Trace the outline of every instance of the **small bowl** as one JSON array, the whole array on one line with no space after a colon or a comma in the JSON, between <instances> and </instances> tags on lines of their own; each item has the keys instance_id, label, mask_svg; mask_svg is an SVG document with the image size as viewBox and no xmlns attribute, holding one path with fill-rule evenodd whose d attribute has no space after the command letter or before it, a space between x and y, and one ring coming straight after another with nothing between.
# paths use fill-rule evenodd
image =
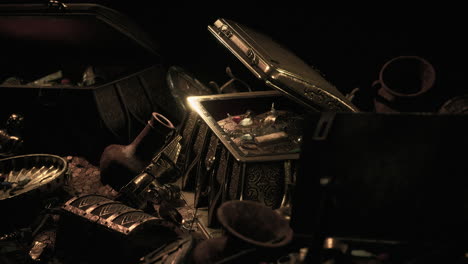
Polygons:
<instances>
[{"instance_id":1,"label":"small bowl","mask_svg":"<svg viewBox=\"0 0 468 264\"><path fill-rule=\"evenodd\" d=\"M40 213L47 205L49 198L56 196L62 188L68 174L68 164L66 160L58 156L43 154L28 155L16 156L3 159L0 159L0 172L4 182L11 182L16 183L12 186L18 185L21 180L28 179L18 186L7 190L0 190L0 207L2 210L0 220L0 232L9 232L11 228L21 228L30 225Z\"/></svg>"},{"instance_id":2,"label":"small bowl","mask_svg":"<svg viewBox=\"0 0 468 264\"><path fill-rule=\"evenodd\" d=\"M244 201L234 200L223 203L217 210L217 215L220 222L229 234L248 243L261 247L266 247L271 248L284 246L292 240L293 232L289 225L289 222L270 208L258 202L243 200Z\"/></svg>"}]
</instances>

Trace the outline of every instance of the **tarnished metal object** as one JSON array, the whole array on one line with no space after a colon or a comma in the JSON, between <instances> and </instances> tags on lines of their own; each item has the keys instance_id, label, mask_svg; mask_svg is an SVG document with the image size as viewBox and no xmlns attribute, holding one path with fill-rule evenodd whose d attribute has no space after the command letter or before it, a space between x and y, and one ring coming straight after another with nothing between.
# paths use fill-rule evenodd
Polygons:
<instances>
[{"instance_id":1,"label":"tarnished metal object","mask_svg":"<svg viewBox=\"0 0 468 264\"><path fill-rule=\"evenodd\" d=\"M162 150L153 157L150 164L146 167L144 171L150 174L161 183L171 183L177 180L179 175L175 172L176 168L175 165L177 162L180 154L181 148L180 141L182 136L178 135L170 140L166 146L164 146Z\"/></svg>"},{"instance_id":2,"label":"tarnished metal object","mask_svg":"<svg viewBox=\"0 0 468 264\"><path fill-rule=\"evenodd\" d=\"M142 171L151 162L155 155L159 155L157 159L158 161L162 160L161 155L166 155L160 150L167 144L169 140L173 138L175 128L172 122L160 113L153 112L145 127L135 139L128 145L113 144L106 147L101 155L100 164L101 178L103 183L108 184L118 191L121 188Z\"/></svg>"},{"instance_id":3,"label":"tarnished metal object","mask_svg":"<svg viewBox=\"0 0 468 264\"><path fill-rule=\"evenodd\" d=\"M40 78L30 83L27 84L31 86L35 85L40 86L45 86L52 85L53 82L63 78L63 75L62 71L58 71L53 73L52 73Z\"/></svg>"},{"instance_id":4,"label":"tarnished metal object","mask_svg":"<svg viewBox=\"0 0 468 264\"><path fill-rule=\"evenodd\" d=\"M220 19L207 28L216 38L225 47L232 53L259 79L263 80L268 89L272 88L279 91L275 92L256 92L240 93L217 95L193 96L188 98L192 108L199 114L204 123L192 112L187 119L183 130L183 156L180 167L184 173L182 186L184 190L193 190L193 186L206 181L206 171L212 169L204 166L203 160L206 155L211 134L214 133L237 160L241 162L259 162L298 158L298 148L292 148L294 153L280 150L277 156L267 152L265 155L253 154L258 148L254 141L241 143L242 148L231 139L216 123L228 114L232 114L232 124L238 124L247 129L252 128L256 121L249 117L246 107L251 106L263 105L263 98L275 96L285 96L291 109L302 108L300 112L313 111L334 111L357 112L357 108L316 70L308 65L289 51L268 37L235 22L224 19ZM220 94L229 91L240 91L230 86L236 81L240 83L251 92L250 86L234 76L228 67L226 71L231 80L221 87L211 82ZM265 115L262 121L264 125L274 125L278 124L279 119L273 106L270 113ZM254 136L246 132L240 140L247 141ZM279 106L274 102L270 101L267 105ZM203 104L214 104L208 108ZM197 176L201 179L195 184ZM222 103L217 105L213 102L218 101ZM263 132L260 136L268 134Z\"/></svg>"},{"instance_id":5,"label":"tarnished metal object","mask_svg":"<svg viewBox=\"0 0 468 264\"><path fill-rule=\"evenodd\" d=\"M229 201L222 204L217 211L217 215L221 224L226 231L226 236L206 240L201 243L194 249L193 256L194 263L235 263L245 263L243 259L251 253L256 252L257 257L265 258L266 254L271 255L275 254L274 250L285 246L292 241L293 231L289 226L289 222L271 209L261 203L250 201ZM229 260L236 260L232 262L226 261ZM260 263L260 261L256 261L255 263Z\"/></svg>"},{"instance_id":6,"label":"tarnished metal object","mask_svg":"<svg viewBox=\"0 0 468 264\"><path fill-rule=\"evenodd\" d=\"M14 155L21 147L23 143L23 141L21 138L14 136L11 135L5 130L0 129L0 157L8 157Z\"/></svg>"},{"instance_id":7,"label":"tarnished metal object","mask_svg":"<svg viewBox=\"0 0 468 264\"><path fill-rule=\"evenodd\" d=\"M294 136L300 137L300 123L301 117L313 111L294 102L283 96L279 92L273 91L258 91L256 92L189 97L188 100L194 110L204 122L202 126L208 126L210 133L214 133L237 160L244 162L273 161L287 159L299 159L299 154L297 149L276 149L273 151L247 151L240 147L230 131L232 131L231 126L237 126L236 122L225 118L228 114L246 116L238 113L248 113L249 109L257 113L264 113L259 115L255 122L258 126L241 127L234 132L250 133L254 136L261 136L281 130L288 132L290 139ZM276 117L273 126L278 128L269 130L268 123L273 119L270 113L272 102L275 106ZM205 138L207 133L204 131L198 131L198 136ZM257 131L259 127L263 131ZM268 120L266 125L264 119ZM231 121L229 123L225 122L227 120Z\"/></svg>"},{"instance_id":8,"label":"tarnished metal object","mask_svg":"<svg viewBox=\"0 0 468 264\"><path fill-rule=\"evenodd\" d=\"M84 195L86 196L76 197L66 202L62 208L67 211L91 221L95 222L104 227L124 235L130 235L134 232L139 232L140 229L146 229L154 226L167 225L166 221L162 220L138 210L127 206L119 202L111 200L103 196L95 195Z\"/></svg>"},{"instance_id":9,"label":"tarnished metal object","mask_svg":"<svg viewBox=\"0 0 468 264\"><path fill-rule=\"evenodd\" d=\"M336 238L330 237L324 239L324 243L323 248L326 249L336 249L342 252L342 253L346 253L348 250L349 246L344 242Z\"/></svg>"},{"instance_id":10,"label":"tarnished metal object","mask_svg":"<svg viewBox=\"0 0 468 264\"><path fill-rule=\"evenodd\" d=\"M186 101L187 97L191 96L195 96L211 94L213 93L210 88L207 87L180 67L173 66L168 69L167 77L166 78L169 89L174 100L176 104L171 106L173 106L174 116L176 116L177 120L182 120L186 117L189 107Z\"/></svg>"},{"instance_id":11,"label":"tarnished metal object","mask_svg":"<svg viewBox=\"0 0 468 264\"><path fill-rule=\"evenodd\" d=\"M56 178L63 176L67 166L63 159L58 157L60 162L61 163L57 163L57 160L53 160L47 155L42 164L40 163L28 167L29 160L25 157L29 157L33 160L39 156L35 155L27 155L23 156L0 160L0 167L2 171L0 174L5 177L4 182L8 182L12 183L13 187L9 189L0 190L0 200L3 200L14 197L33 190L45 185L54 183L61 180Z\"/></svg>"},{"instance_id":12,"label":"tarnished metal object","mask_svg":"<svg viewBox=\"0 0 468 264\"><path fill-rule=\"evenodd\" d=\"M179 174L176 165L180 152L181 147L180 143L181 136L177 135L155 155L149 165L141 173L136 176L119 191L119 195L117 199L136 208L143 209L146 205L147 201L152 201L170 198L165 194L169 194L164 190L170 190L162 186L162 184L176 181ZM177 191L172 195L176 196Z\"/></svg>"},{"instance_id":13,"label":"tarnished metal object","mask_svg":"<svg viewBox=\"0 0 468 264\"><path fill-rule=\"evenodd\" d=\"M32 195L34 193L41 193L47 190L51 190L61 185L65 179L65 175L67 170L67 162L62 158L58 156L45 154L32 154L12 157L0 160L0 176L4 177L3 182L8 182L12 183L14 187L11 189L0 190L0 202L6 200L22 196L24 194Z\"/></svg>"},{"instance_id":14,"label":"tarnished metal object","mask_svg":"<svg viewBox=\"0 0 468 264\"><path fill-rule=\"evenodd\" d=\"M240 79L235 76L234 75L230 67L226 67L226 73L230 79L220 87L216 82L212 81L208 84L212 87L220 94L223 93L233 93L245 91L252 92L251 88L247 83Z\"/></svg>"},{"instance_id":15,"label":"tarnished metal object","mask_svg":"<svg viewBox=\"0 0 468 264\"><path fill-rule=\"evenodd\" d=\"M187 235L180 238L173 242L169 243L158 249L148 254L140 259L140 264L176 264L185 263L189 262L190 253L195 243L194 239L191 235Z\"/></svg>"},{"instance_id":16,"label":"tarnished metal object","mask_svg":"<svg viewBox=\"0 0 468 264\"><path fill-rule=\"evenodd\" d=\"M14 113L10 115L6 122L6 127L9 132L10 133L15 136L19 136L24 128L24 118L23 116L19 114Z\"/></svg>"},{"instance_id":17,"label":"tarnished metal object","mask_svg":"<svg viewBox=\"0 0 468 264\"><path fill-rule=\"evenodd\" d=\"M21 148L23 144L23 140L21 136L22 131L24 128L24 116L17 114L12 114L6 122L6 129L0 129L0 157L7 157L12 156L16 154L17 155Z\"/></svg>"},{"instance_id":18,"label":"tarnished metal object","mask_svg":"<svg viewBox=\"0 0 468 264\"><path fill-rule=\"evenodd\" d=\"M90 86L96 84L96 75L95 70L93 66L88 66L83 73L82 79L82 83L80 83L84 86Z\"/></svg>"},{"instance_id":19,"label":"tarnished metal object","mask_svg":"<svg viewBox=\"0 0 468 264\"><path fill-rule=\"evenodd\" d=\"M20 227L29 224L45 206L44 202L53 195L59 192L67 178L68 166L66 160L58 156L46 154L32 154L0 159L0 175L3 179L3 183L11 183L11 188L0 188L0 206L4 212L8 212L0 218L0 229L7 225Z\"/></svg>"},{"instance_id":20,"label":"tarnished metal object","mask_svg":"<svg viewBox=\"0 0 468 264\"><path fill-rule=\"evenodd\" d=\"M13 183L13 188L6 190L0 190L0 201L13 198L32 191L40 192L39 188L43 188L42 192L47 189L51 189L52 185L56 187L63 182L65 173L67 169L67 162L62 158L57 156L44 154L37 154L33 155L27 155L14 157L0 160L0 175L5 177L4 182L8 182Z\"/></svg>"},{"instance_id":21,"label":"tarnished metal object","mask_svg":"<svg viewBox=\"0 0 468 264\"><path fill-rule=\"evenodd\" d=\"M291 216L292 204L292 199L296 182L296 176L298 169L296 168L292 168L293 162L289 160L284 162L284 185L285 187L283 197L281 203L281 204L277 210L277 212L287 219L288 220L290 220Z\"/></svg>"},{"instance_id":22,"label":"tarnished metal object","mask_svg":"<svg viewBox=\"0 0 468 264\"><path fill-rule=\"evenodd\" d=\"M414 104L414 98L418 97L427 92L433 87L435 83L436 73L433 65L423 58L416 56L400 56L392 59L384 64L379 73L378 80L374 81L372 86L378 89L377 93L378 97L374 101L375 108L376 112L401 112L416 111L419 109L411 109L408 105Z\"/></svg>"},{"instance_id":23,"label":"tarnished metal object","mask_svg":"<svg viewBox=\"0 0 468 264\"><path fill-rule=\"evenodd\" d=\"M33 245L30 250L29 253L30 258L34 261L38 261L36 262L42 261L42 257L44 254L48 245L47 244L47 243L39 241L34 241Z\"/></svg>"},{"instance_id":24,"label":"tarnished metal object","mask_svg":"<svg viewBox=\"0 0 468 264\"><path fill-rule=\"evenodd\" d=\"M189 101L193 108L204 122L203 126L208 126L212 138L205 136L205 143L200 145L204 149L197 149L201 155L202 165L198 171L197 198L203 197L209 199L209 226L216 226L215 211L222 201L241 199L259 201L274 209L282 207L282 211L287 217L289 208L289 197L292 189L287 182L292 183L290 175L294 175L296 168L296 160L300 157L299 149L301 142L300 123L301 117L312 110L297 104L275 91L256 92L190 97ZM257 145L255 137L272 134L279 131L282 138L286 132L289 140ZM258 115L251 113L254 117L254 124L250 127L242 127L236 123L235 117L239 116L242 118L249 109ZM247 143L257 148L255 149L247 149ZM209 183L209 188L204 188L200 185ZM250 141L245 133L251 134ZM226 114L232 113L231 118Z\"/></svg>"},{"instance_id":25,"label":"tarnished metal object","mask_svg":"<svg viewBox=\"0 0 468 264\"><path fill-rule=\"evenodd\" d=\"M268 37L245 26L225 19L217 19L212 26L208 26L208 30L215 36L217 40L239 59L257 78L265 81L266 85L278 90L282 91L285 95L306 107L316 110L323 110L353 112L359 111L356 107L318 72L292 53Z\"/></svg>"},{"instance_id":26,"label":"tarnished metal object","mask_svg":"<svg viewBox=\"0 0 468 264\"><path fill-rule=\"evenodd\" d=\"M88 255L95 261L105 261L109 263L113 261L128 263L136 262L139 258L170 241L174 240L178 235L178 229L170 222L135 209L118 202L99 195L86 195L72 198L63 205L64 214L61 220L61 228L57 236L57 246L71 255L81 257Z\"/></svg>"}]
</instances>

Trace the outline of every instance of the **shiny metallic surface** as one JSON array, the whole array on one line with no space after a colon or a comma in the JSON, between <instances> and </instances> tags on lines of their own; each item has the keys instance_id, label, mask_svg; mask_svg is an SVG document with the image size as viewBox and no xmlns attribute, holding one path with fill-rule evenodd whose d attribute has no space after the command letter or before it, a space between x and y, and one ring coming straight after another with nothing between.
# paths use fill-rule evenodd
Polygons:
<instances>
[{"instance_id":1,"label":"shiny metallic surface","mask_svg":"<svg viewBox=\"0 0 468 264\"><path fill-rule=\"evenodd\" d=\"M74 260L79 259L86 260L82 263L87 263L92 255L92 263L136 263L141 257L175 239L181 232L176 225L159 217L154 216L103 196L91 194L72 198L61 207L62 211L57 236L56 249L65 252L67 256Z\"/></svg>"},{"instance_id":2,"label":"shiny metallic surface","mask_svg":"<svg viewBox=\"0 0 468 264\"><path fill-rule=\"evenodd\" d=\"M195 78L194 78L182 68L175 66L171 66L168 70L166 80L171 94L176 104L172 110L178 118L179 120L183 120L187 113L188 108L186 100L188 96L196 96L203 95L212 94L212 91Z\"/></svg>"},{"instance_id":3,"label":"shiny metallic surface","mask_svg":"<svg viewBox=\"0 0 468 264\"><path fill-rule=\"evenodd\" d=\"M34 154L30 155L17 156L0 160L0 175L4 175L6 183L7 182L17 183L28 182L23 185L19 184L16 189L14 188L7 190L0 190L0 201L13 198L48 185L52 186L55 183L63 182L68 166L66 160L58 156L43 154Z\"/></svg>"},{"instance_id":4,"label":"shiny metallic surface","mask_svg":"<svg viewBox=\"0 0 468 264\"><path fill-rule=\"evenodd\" d=\"M331 84L317 71L308 65L292 53L268 37L249 28L229 20L223 19L218 19L212 26L208 26L208 30L215 36L217 40L239 59L258 79L264 80L267 85L284 93L292 99L300 102L311 109L324 111L328 110L333 111L357 112L358 110L346 97ZM225 32L231 32L227 36Z\"/></svg>"},{"instance_id":5,"label":"shiny metallic surface","mask_svg":"<svg viewBox=\"0 0 468 264\"><path fill-rule=\"evenodd\" d=\"M126 235L130 234L135 230L139 228L145 229L149 226L162 224L160 225L172 226L166 221L145 213L142 211L127 206L119 202L116 202L105 197L97 195L86 195L79 197L75 197L65 203L62 209L74 215L96 223L107 229Z\"/></svg>"},{"instance_id":6,"label":"shiny metallic surface","mask_svg":"<svg viewBox=\"0 0 468 264\"><path fill-rule=\"evenodd\" d=\"M217 95L188 97L188 100L193 110L197 112L201 118L211 130L238 161L245 162L266 161L270 161L292 159L299 159L299 153L277 153L274 155L246 155L220 126L213 115L214 113L208 111L204 105L206 102L217 101L225 102L226 108L224 109L219 109L219 113L229 111L229 100L239 100L253 98L269 98L273 101L281 97L281 93L274 91L258 91L260 92L238 93ZM270 109L271 103L265 106L265 110ZM248 105L244 106L248 108Z\"/></svg>"},{"instance_id":7,"label":"shiny metallic surface","mask_svg":"<svg viewBox=\"0 0 468 264\"><path fill-rule=\"evenodd\" d=\"M32 260L36 261L40 261L40 258L44 251L47 246L48 245L42 242L36 241L35 241L29 253L30 256Z\"/></svg>"},{"instance_id":8,"label":"shiny metallic surface","mask_svg":"<svg viewBox=\"0 0 468 264\"><path fill-rule=\"evenodd\" d=\"M341 251L342 253L346 253L348 249L348 245L339 240L339 239L331 237L329 237L324 240L324 244L323 248L328 249L337 249Z\"/></svg>"},{"instance_id":9,"label":"shiny metallic surface","mask_svg":"<svg viewBox=\"0 0 468 264\"><path fill-rule=\"evenodd\" d=\"M9 157L15 155L19 150L23 144L23 140L19 137L10 135L6 130L0 129L0 158L5 157Z\"/></svg>"}]
</instances>

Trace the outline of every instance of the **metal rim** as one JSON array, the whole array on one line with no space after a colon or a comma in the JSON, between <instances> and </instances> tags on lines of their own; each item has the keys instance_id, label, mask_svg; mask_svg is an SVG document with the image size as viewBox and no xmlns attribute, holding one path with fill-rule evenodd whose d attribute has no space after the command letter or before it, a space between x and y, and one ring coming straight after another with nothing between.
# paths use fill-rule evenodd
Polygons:
<instances>
[{"instance_id":1,"label":"metal rim","mask_svg":"<svg viewBox=\"0 0 468 264\"><path fill-rule=\"evenodd\" d=\"M217 213L218 219L224 228L226 228L229 233L238 238L254 245L264 247L274 248L283 246L289 243L292 239L293 234L293 230L289 227L289 223L284 219L285 223L287 226L285 230L284 235L279 237L278 242L275 241L271 242L262 242L254 240L241 234L231 227L228 223L228 219L223 213L224 209L231 204L236 203L242 202L243 203L247 203L253 205L257 207L264 207L270 209L264 205L258 202L245 200L241 201L237 200L231 200L233 201L228 201L224 203L218 208ZM281 218L281 216L273 211L271 216Z\"/></svg>"},{"instance_id":2,"label":"metal rim","mask_svg":"<svg viewBox=\"0 0 468 264\"><path fill-rule=\"evenodd\" d=\"M68 169L68 163L65 159L61 157L56 155L46 154L29 154L27 155L22 155L10 157L2 159L0 159L0 164L6 162L10 162L10 161L14 164L15 160L28 159L32 159L37 158L35 159L46 158L52 158L59 162L57 163L62 163L63 165L61 169L55 173L55 177L51 177L51 178L44 181L43 184L35 186L33 188L23 192L19 192L13 195L3 198L0 197L0 201L9 199L20 196L24 194L28 193L55 180L61 176L65 174ZM61 166L57 166L58 169Z\"/></svg>"},{"instance_id":3,"label":"metal rim","mask_svg":"<svg viewBox=\"0 0 468 264\"><path fill-rule=\"evenodd\" d=\"M396 96L403 97L413 97L418 96L427 92L435 85L436 74L435 70L433 66L430 62L423 58L418 56L398 56L386 62L379 73L379 80L378 80L384 89L390 93ZM387 86L383 80L384 80L384 73L390 65L396 61L400 61L402 60L417 60L421 62L425 65L427 66L433 77L431 81L431 84L425 89L421 89L420 91L413 93L404 93L398 92L394 90Z\"/></svg>"}]
</instances>

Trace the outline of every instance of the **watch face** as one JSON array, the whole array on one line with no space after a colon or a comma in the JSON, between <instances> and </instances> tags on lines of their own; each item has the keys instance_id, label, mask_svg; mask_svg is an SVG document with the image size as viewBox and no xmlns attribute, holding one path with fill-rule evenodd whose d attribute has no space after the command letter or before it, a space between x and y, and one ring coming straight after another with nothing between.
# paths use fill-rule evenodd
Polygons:
<instances>
[{"instance_id":1,"label":"watch face","mask_svg":"<svg viewBox=\"0 0 468 264\"><path fill-rule=\"evenodd\" d=\"M208 95L213 93L213 91L191 76L180 67L173 66L169 68L167 76L167 80L170 91L177 104L177 116L183 116L189 108L186 101L187 97L191 96L195 96Z\"/></svg>"}]
</instances>

